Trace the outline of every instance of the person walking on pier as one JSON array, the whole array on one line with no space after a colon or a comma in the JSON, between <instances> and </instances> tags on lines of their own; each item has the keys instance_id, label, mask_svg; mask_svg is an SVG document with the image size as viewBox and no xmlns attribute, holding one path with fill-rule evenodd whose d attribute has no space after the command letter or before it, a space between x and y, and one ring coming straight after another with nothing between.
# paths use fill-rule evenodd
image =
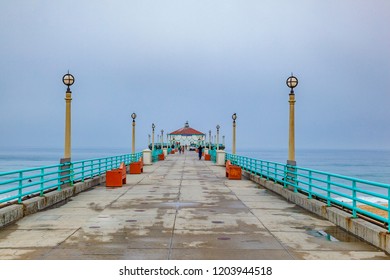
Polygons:
<instances>
[{"instance_id":1,"label":"person walking on pier","mask_svg":"<svg viewBox=\"0 0 390 280\"><path fill-rule=\"evenodd\" d=\"M203 147L201 145L199 145L198 150L199 155L199 159L200 161L202 157L202 153Z\"/></svg>"}]
</instances>

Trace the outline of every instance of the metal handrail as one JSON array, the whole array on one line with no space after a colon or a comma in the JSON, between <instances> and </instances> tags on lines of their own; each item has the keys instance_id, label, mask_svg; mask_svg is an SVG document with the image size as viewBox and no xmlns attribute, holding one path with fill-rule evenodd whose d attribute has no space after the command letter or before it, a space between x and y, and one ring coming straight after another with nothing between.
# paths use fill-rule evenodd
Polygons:
<instances>
[{"instance_id":1,"label":"metal handrail","mask_svg":"<svg viewBox=\"0 0 390 280\"><path fill-rule=\"evenodd\" d=\"M215 163L216 161L216 150L214 149L210 150L207 152L211 155L210 156L211 161Z\"/></svg>"},{"instance_id":2,"label":"metal handrail","mask_svg":"<svg viewBox=\"0 0 390 280\"><path fill-rule=\"evenodd\" d=\"M163 150L161 149L154 149L152 152L152 162L157 162L158 160L158 156L163 153Z\"/></svg>"},{"instance_id":3,"label":"metal handrail","mask_svg":"<svg viewBox=\"0 0 390 280\"><path fill-rule=\"evenodd\" d=\"M131 154L127 154L115 156L82 160L32 168L23 169L12 171L0 172L0 204L10 202L16 202L21 203L23 199L36 195L43 196L45 192L56 189L59 190L66 184L72 185L76 182L83 181L86 179L99 176L109 170L118 168L122 161L127 165L138 160L142 157L142 152Z\"/></svg>"},{"instance_id":4,"label":"metal handrail","mask_svg":"<svg viewBox=\"0 0 390 280\"><path fill-rule=\"evenodd\" d=\"M227 153L226 160L230 160L234 164L251 173L275 182L292 191L303 193L310 199L320 199L326 201L328 206L335 205L351 210L352 218L356 218L358 214L363 215L380 222L387 226L388 233L390 230L390 184L381 183L322 171L279 163L235 155ZM379 210L384 211L385 215L380 215L368 210L363 209L362 206L368 206Z\"/></svg>"}]
</instances>

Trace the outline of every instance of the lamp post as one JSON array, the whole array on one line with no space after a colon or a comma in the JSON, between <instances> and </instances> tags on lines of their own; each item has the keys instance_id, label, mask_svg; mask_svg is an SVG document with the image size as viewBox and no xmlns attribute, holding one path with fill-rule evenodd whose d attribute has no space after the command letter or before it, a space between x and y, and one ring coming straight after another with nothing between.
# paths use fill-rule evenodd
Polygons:
<instances>
[{"instance_id":1,"label":"lamp post","mask_svg":"<svg viewBox=\"0 0 390 280\"><path fill-rule=\"evenodd\" d=\"M211 130L209 130L209 150L211 150L211 144L212 140L211 139Z\"/></svg>"},{"instance_id":2,"label":"lamp post","mask_svg":"<svg viewBox=\"0 0 390 280\"><path fill-rule=\"evenodd\" d=\"M219 132L220 126L218 125L216 126L217 130L217 141L216 139L217 145L217 150L219 150Z\"/></svg>"},{"instance_id":3,"label":"lamp post","mask_svg":"<svg viewBox=\"0 0 390 280\"><path fill-rule=\"evenodd\" d=\"M289 117L289 142L288 157L287 164L296 166L295 155L295 125L294 120L295 116L294 112L295 98L294 90L293 90L298 84L298 80L295 76L291 75L286 81L287 86L291 89L289 95L289 102L290 106Z\"/></svg>"},{"instance_id":4,"label":"lamp post","mask_svg":"<svg viewBox=\"0 0 390 280\"><path fill-rule=\"evenodd\" d=\"M154 137L155 125L156 124L152 123L152 153L154 150Z\"/></svg>"},{"instance_id":5,"label":"lamp post","mask_svg":"<svg viewBox=\"0 0 390 280\"><path fill-rule=\"evenodd\" d=\"M148 134L148 146L150 146L151 142L151 136L152 135Z\"/></svg>"},{"instance_id":6,"label":"lamp post","mask_svg":"<svg viewBox=\"0 0 390 280\"><path fill-rule=\"evenodd\" d=\"M136 153L135 152L135 118L137 117L136 113L133 112L131 115L132 119L133 119L132 124L132 154Z\"/></svg>"},{"instance_id":7,"label":"lamp post","mask_svg":"<svg viewBox=\"0 0 390 280\"><path fill-rule=\"evenodd\" d=\"M232 154L236 154L236 123L237 115L235 112L232 116L233 122L233 129L232 146Z\"/></svg>"},{"instance_id":8,"label":"lamp post","mask_svg":"<svg viewBox=\"0 0 390 280\"><path fill-rule=\"evenodd\" d=\"M62 79L64 84L67 86L66 96L65 99L66 103L65 128L65 136L64 155L64 160L69 162L71 158L71 99L72 101L70 86L73 85L75 80L73 75L69 74L69 70L68 73L64 75Z\"/></svg>"},{"instance_id":9,"label":"lamp post","mask_svg":"<svg viewBox=\"0 0 390 280\"><path fill-rule=\"evenodd\" d=\"M163 135L164 131L162 128L161 133L161 148L163 151L163 138L164 140Z\"/></svg>"}]
</instances>

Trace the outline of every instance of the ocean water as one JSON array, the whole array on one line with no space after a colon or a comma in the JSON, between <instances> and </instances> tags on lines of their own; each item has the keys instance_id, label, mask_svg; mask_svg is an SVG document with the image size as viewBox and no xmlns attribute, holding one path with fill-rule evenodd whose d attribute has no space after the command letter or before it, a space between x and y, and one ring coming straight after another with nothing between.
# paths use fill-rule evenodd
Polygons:
<instances>
[{"instance_id":1,"label":"ocean water","mask_svg":"<svg viewBox=\"0 0 390 280\"><path fill-rule=\"evenodd\" d=\"M390 184L390 150L315 150L304 149L296 151L296 156L297 166L366 180L383 183ZM0 148L0 172L12 171L22 169L52 165L58 164L63 154L63 149L47 148ZM72 161L100 158L130 153L130 149L126 148L84 148L82 149L72 149ZM287 150L280 149L248 150L237 150L238 155L269 161L281 163L286 163L287 155ZM8 179L5 177L0 177L0 181ZM6 186L1 186L2 189L10 188ZM381 189L381 193L388 191Z\"/></svg>"},{"instance_id":2,"label":"ocean water","mask_svg":"<svg viewBox=\"0 0 390 280\"><path fill-rule=\"evenodd\" d=\"M313 149L302 149L300 150L296 150L296 158L297 166L335 174L343 175L375 182L390 184L390 150L352 150L330 149L315 150ZM278 149L272 150L237 150L238 155L246 156L259 159L286 164L288 154L287 150Z\"/></svg>"},{"instance_id":3,"label":"ocean water","mask_svg":"<svg viewBox=\"0 0 390 280\"><path fill-rule=\"evenodd\" d=\"M344 175L356 178L383 183L390 183L390 150L321 150L304 149L296 151L296 160L298 166L336 174ZM57 164L63 155L63 150L58 148L0 148L0 172ZM79 148L72 150L72 160L79 160L106 157L129 153L131 149L125 148ZM237 150L237 154L254 158L281 163L286 163L287 155L287 150L280 149Z\"/></svg>"},{"instance_id":4,"label":"ocean water","mask_svg":"<svg viewBox=\"0 0 390 280\"><path fill-rule=\"evenodd\" d=\"M63 157L63 149L55 148L0 148L0 173L10 171L56 165L60 163L60 159ZM84 148L82 149L72 149L72 161L84 160L108 157L130 153L130 148L119 148L115 149L111 148ZM8 175L0 176L0 183L9 180L15 179L18 175L18 174ZM0 191L9 190L17 186L17 182L12 184L0 185ZM17 194L17 190L0 194L0 199L5 199ZM39 173L39 171L35 171L27 174L27 176L35 175ZM57 177L54 175L49 175L44 179L55 178ZM52 169L46 171L50 172L55 172L57 168ZM51 182L47 182L46 185L52 184Z\"/></svg>"},{"instance_id":5,"label":"ocean water","mask_svg":"<svg viewBox=\"0 0 390 280\"><path fill-rule=\"evenodd\" d=\"M29 168L58 164L63 156L63 149L57 148L0 148L0 172L10 171ZM131 149L121 148L77 148L72 150L72 159L73 161L107 157L130 153Z\"/></svg>"}]
</instances>

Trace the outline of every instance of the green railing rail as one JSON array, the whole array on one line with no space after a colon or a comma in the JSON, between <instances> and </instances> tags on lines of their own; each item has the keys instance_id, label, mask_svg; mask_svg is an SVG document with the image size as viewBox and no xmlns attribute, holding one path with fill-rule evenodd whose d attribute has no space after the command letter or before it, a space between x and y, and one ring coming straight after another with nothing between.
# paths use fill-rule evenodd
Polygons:
<instances>
[{"instance_id":1,"label":"green railing rail","mask_svg":"<svg viewBox=\"0 0 390 280\"><path fill-rule=\"evenodd\" d=\"M21 203L23 199L36 195L42 196L45 192L56 189L60 190L63 185L68 184L72 185L74 183L98 176L105 173L108 170L118 168L122 161L127 165L138 160L142 157L142 152L121 155L108 157L83 160L65 163L32 168L6 172L0 172L0 204L10 202L16 202Z\"/></svg>"},{"instance_id":2,"label":"green railing rail","mask_svg":"<svg viewBox=\"0 0 390 280\"><path fill-rule=\"evenodd\" d=\"M216 150L214 149L210 150L208 150L208 152L210 155L210 157L211 161L215 163L216 161Z\"/></svg>"},{"instance_id":3,"label":"green railing rail","mask_svg":"<svg viewBox=\"0 0 390 280\"><path fill-rule=\"evenodd\" d=\"M379 183L341 175L285 164L261 160L227 153L226 160L230 160L234 164L251 173L279 184L295 192L299 192L305 194L310 199L318 199L326 202L328 206L335 205L351 211L352 218L356 218L359 214L370 218L380 222L387 227L388 232L390 232L390 184ZM382 211L388 215L377 215L372 211L367 210L366 206Z\"/></svg>"},{"instance_id":4,"label":"green railing rail","mask_svg":"<svg viewBox=\"0 0 390 280\"><path fill-rule=\"evenodd\" d=\"M152 152L152 162L157 162L158 160L158 156L163 153L163 150L161 149L154 149Z\"/></svg>"}]
</instances>

